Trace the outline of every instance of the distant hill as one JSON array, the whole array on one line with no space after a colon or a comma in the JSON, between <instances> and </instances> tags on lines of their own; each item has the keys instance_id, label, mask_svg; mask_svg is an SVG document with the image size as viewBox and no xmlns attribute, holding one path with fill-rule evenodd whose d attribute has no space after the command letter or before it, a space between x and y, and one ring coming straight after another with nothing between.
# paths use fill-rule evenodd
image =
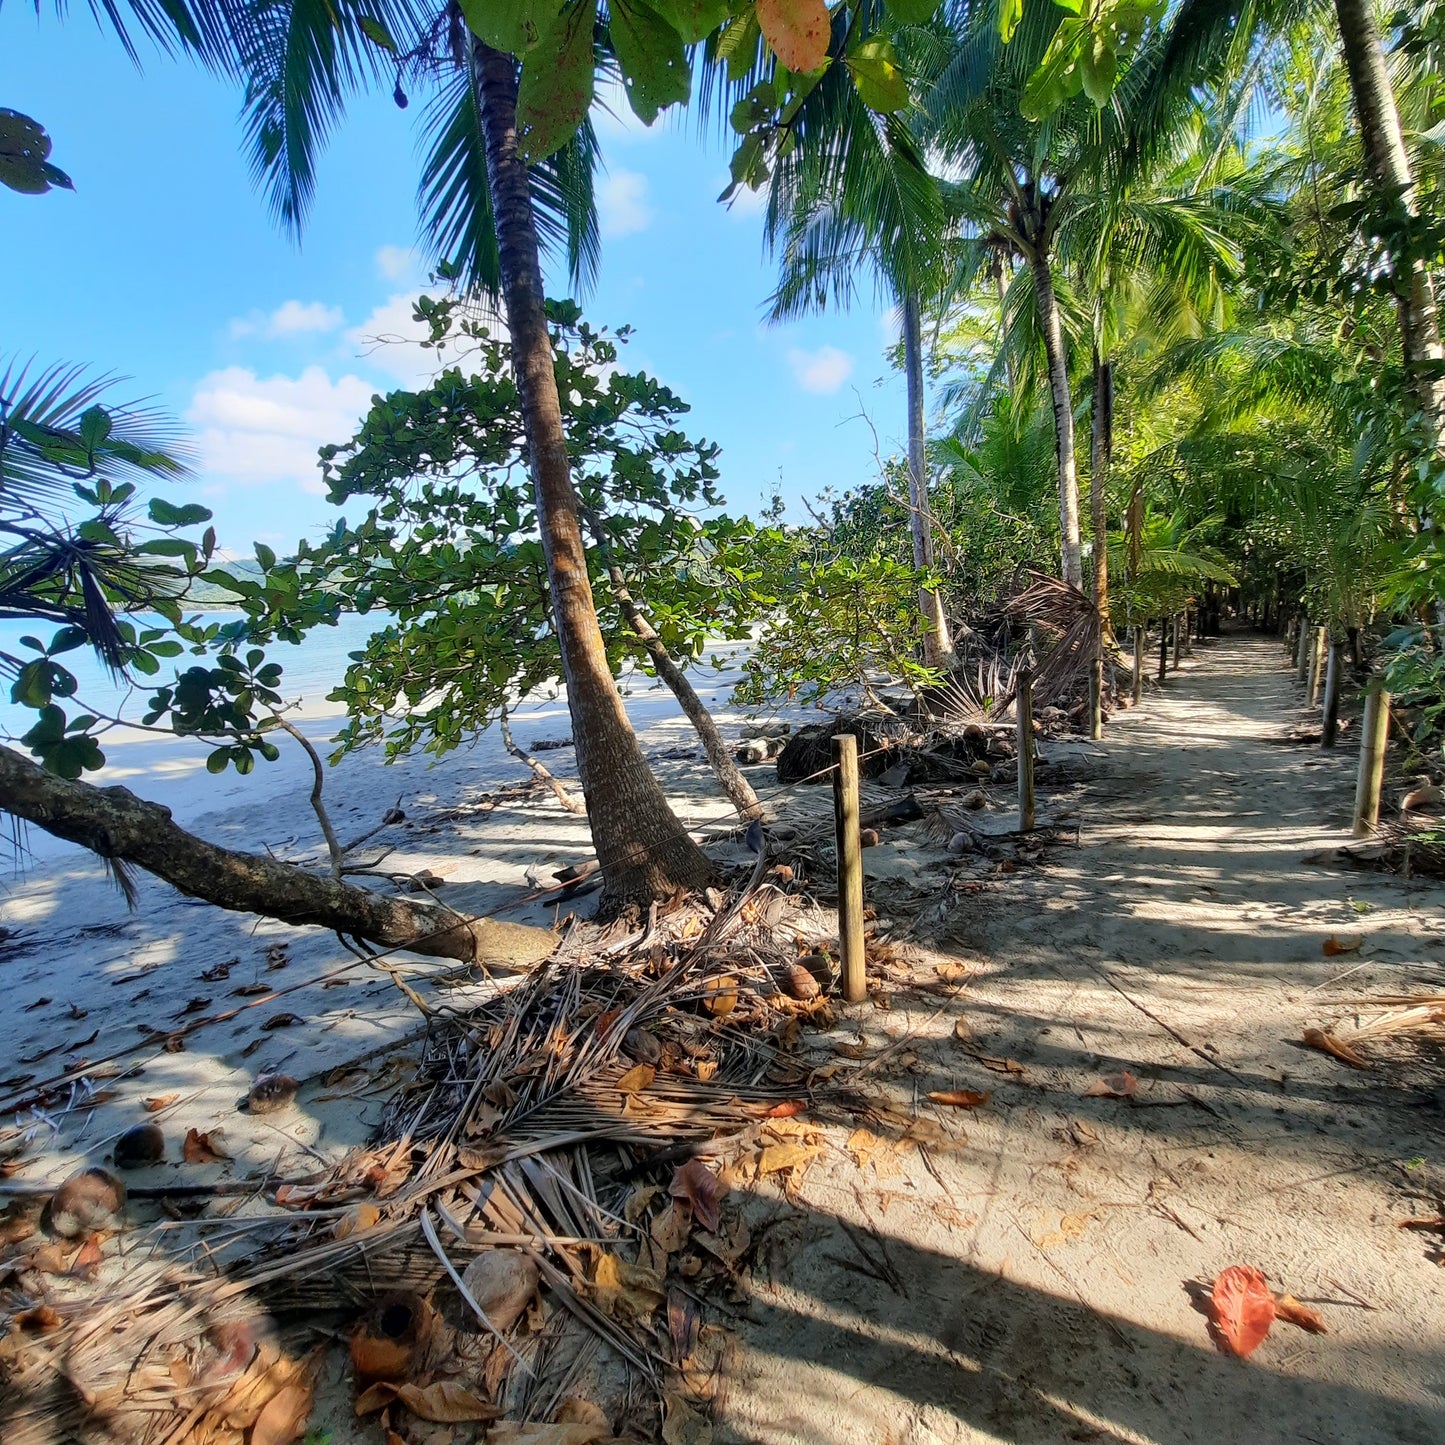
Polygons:
<instances>
[{"instance_id":1,"label":"distant hill","mask_svg":"<svg viewBox=\"0 0 1445 1445\"><path fill-rule=\"evenodd\" d=\"M221 586L198 579L191 584L186 596L186 605L202 610L229 610L234 608L238 601L236 594ZM259 581L262 576L261 566L253 559L241 559L220 564L222 569L239 577L254 578Z\"/></svg>"}]
</instances>

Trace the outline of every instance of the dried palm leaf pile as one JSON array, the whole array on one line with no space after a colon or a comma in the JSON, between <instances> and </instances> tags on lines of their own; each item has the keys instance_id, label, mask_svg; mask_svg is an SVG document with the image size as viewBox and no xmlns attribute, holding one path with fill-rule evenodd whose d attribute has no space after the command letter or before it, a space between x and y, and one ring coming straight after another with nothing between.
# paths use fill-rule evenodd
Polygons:
<instances>
[{"instance_id":1,"label":"dried palm leaf pile","mask_svg":"<svg viewBox=\"0 0 1445 1445\"><path fill-rule=\"evenodd\" d=\"M1445 1040L1445 994L1379 996L1362 1000L1353 1006L1357 1014L1362 1011L1368 1015L1363 1021L1342 1027L1337 1024L1327 1029L1307 1028L1302 1036L1306 1044L1358 1069L1371 1069L1379 1056L1372 1057L1372 1047L1383 1040L1406 1038L1433 1046L1437 1060Z\"/></svg>"},{"instance_id":2,"label":"dried palm leaf pile","mask_svg":"<svg viewBox=\"0 0 1445 1445\"><path fill-rule=\"evenodd\" d=\"M470 1011L427 1008L428 1029L417 1068L388 1102L372 1143L315 1174L166 1190L151 1218L104 1169L67 1182L51 1199L15 1200L0 1221L0 1437L9 1445L50 1445L57 1441L283 1445L318 1425L319 1393L341 1391L347 1420L332 1438L402 1445L484 1438L495 1445L580 1445L609 1438L703 1443L730 1336L703 1318L708 1294L732 1288L752 1246L741 1220L725 1226L718 1206L731 1180L785 1172L797 1164L807 1073L792 1057L803 1021L829 1018L828 916L764 883L762 862L738 899L688 903L634 935L575 928L551 963Z\"/></svg>"}]
</instances>

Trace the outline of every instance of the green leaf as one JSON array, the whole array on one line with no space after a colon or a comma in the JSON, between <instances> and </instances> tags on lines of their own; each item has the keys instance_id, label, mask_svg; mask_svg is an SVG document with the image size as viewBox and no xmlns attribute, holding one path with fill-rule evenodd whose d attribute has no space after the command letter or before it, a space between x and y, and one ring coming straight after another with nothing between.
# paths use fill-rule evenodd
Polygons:
<instances>
[{"instance_id":1,"label":"green leaf","mask_svg":"<svg viewBox=\"0 0 1445 1445\"><path fill-rule=\"evenodd\" d=\"M384 24L379 20L371 16L360 16L357 23L364 35L377 47L393 55L397 54L398 47Z\"/></svg>"},{"instance_id":2,"label":"green leaf","mask_svg":"<svg viewBox=\"0 0 1445 1445\"><path fill-rule=\"evenodd\" d=\"M562 7L562 0L460 0L460 7L468 27L487 44L522 57L545 41Z\"/></svg>"},{"instance_id":3,"label":"green leaf","mask_svg":"<svg viewBox=\"0 0 1445 1445\"><path fill-rule=\"evenodd\" d=\"M652 124L660 110L673 103L686 103L691 91L691 76L681 35L664 17L638 0L612 0L610 33L623 75L624 86L632 111L647 125Z\"/></svg>"},{"instance_id":4,"label":"green leaf","mask_svg":"<svg viewBox=\"0 0 1445 1445\"><path fill-rule=\"evenodd\" d=\"M105 410L97 405L87 409L80 418L79 434L82 444L88 452L93 454L109 438L112 428L111 418Z\"/></svg>"},{"instance_id":5,"label":"green leaf","mask_svg":"<svg viewBox=\"0 0 1445 1445\"><path fill-rule=\"evenodd\" d=\"M216 775L224 772L229 762L230 748L215 748L207 757L205 766L208 773Z\"/></svg>"},{"instance_id":6,"label":"green leaf","mask_svg":"<svg viewBox=\"0 0 1445 1445\"><path fill-rule=\"evenodd\" d=\"M208 509L197 504L188 504L178 507L160 498L151 498L148 507L148 515L153 522L163 526L190 526L211 520L213 513Z\"/></svg>"},{"instance_id":7,"label":"green leaf","mask_svg":"<svg viewBox=\"0 0 1445 1445\"><path fill-rule=\"evenodd\" d=\"M743 14L730 21L720 35L716 47L717 58L726 64L729 81L736 83L745 78L750 71L761 32L758 23L755 9L749 7Z\"/></svg>"},{"instance_id":8,"label":"green leaf","mask_svg":"<svg viewBox=\"0 0 1445 1445\"><path fill-rule=\"evenodd\" d=\"M999 35L1004 44L1010 43L1017 28L1023 17L1024 0L1002 0L999 10Z\"/></svg>"},{"instance_id":9,"label":"green leaf","mask_svg":"<svg viewBox=\"0 0 1445 1445\"><path fill-rule=\"evenodd\" d=\"M885 0L885 9L898 25L922 25L928 22L939 8L940 0Z\"/></svg>"},{"instance_id":10,"label":"green leaf","mask_svg":"<svg viewBox=\"0 0 1445 1445\"><path fill-rule=\"evenodd\" d=\"M860 98L869 109L882 114L904 110L909 102L908 86L893 45L884 37L874 37L863 42L846 60Z\"/></svg>"},{"instance_id":11,"label":"green leaf","mask_svg":"<svg viewBox=\"0 0 1445 1445\"><path fill-rule=\"evenodd\" d=\"M729 0L654 0L653 7L687 43L699 43L727 21L732 8Z\"/></svg>"},{"instance_id":12,"label":"green leaf","mask_svg":"<svg viewBox=\"0 0 1445 1445\"><path fill-rule=\"evenodd\" d=\"M261 542L255 542L254 547L255 556L263 571L269 571L276 566L276 555L273 549Z\"/></svg>"},{"instance_id":13,"label":"green leaf","mask_svg":"<svg viewBox=\"0 0 1445 1445\"><path fill-rule=\"evenodd\" d=\"M1117 73L1117 54L1110 42L1109 36L1100 29L1095 29L1086 36L1079 50L1077 62L1084 91L1097 107L1103 108L1113 91Z\"/></svg>"},{"instance_id":14,"label":"green leaf","mask_svg":"<svg viewBox=\"0 0 1445 1445\"><path fill-rule=\"evenodd\" d=\"M591 106L595 85L594 34L597 0L580 0L560 15L545 39L524 58L519 85L517 119L523 159L532 166L561 148L579 129Z\"/></svg>"}]
</instances>

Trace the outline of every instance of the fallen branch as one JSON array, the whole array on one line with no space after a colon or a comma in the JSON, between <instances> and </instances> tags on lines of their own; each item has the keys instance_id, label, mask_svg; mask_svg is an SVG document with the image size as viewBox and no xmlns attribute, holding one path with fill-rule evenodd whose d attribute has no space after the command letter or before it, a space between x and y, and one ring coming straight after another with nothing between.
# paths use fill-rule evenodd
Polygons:
<instances>
[{"instance_id":1,"label":"fallen branch","mask_svg":"<svg viewBox=\"0 0 1445 1445\"><path fill-rule=\"evenodd\" d=\"M136 864L185 893L229 910L263 915L297 926L316 926L382 946L403 948L418 954L492 966L525 968L551 954L557 941L549 930L462 915L444 905L379 894L272 859L222 848L176 826L167 807L138 798L123 786L103 788L59 778L8 747L0 746L0 808L53 835L86 848L104 859Z\"/></svg>"},{"instance_id":2,"label":"fallen branch","mask_svg":"<svg viewBox=\"0 0 1445 1445\"><path fill-rule=\"evenodd\" d=\"M508 710L503 706L499 719L500 733L505 749L530 769L537 778L547 785L562 806L574 815L585 816L587 811L585 804L576 798L541 762L515 742L510 726Z\"/></svg>"}]
</instances>

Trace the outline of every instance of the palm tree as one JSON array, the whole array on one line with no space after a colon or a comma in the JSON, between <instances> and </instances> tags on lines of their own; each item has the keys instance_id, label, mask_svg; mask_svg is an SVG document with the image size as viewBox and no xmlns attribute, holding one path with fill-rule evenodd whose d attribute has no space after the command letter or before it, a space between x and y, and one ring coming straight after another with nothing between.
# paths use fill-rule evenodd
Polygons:
<instances>
[{"instance_id":1,"label":"palm tree","mask_svg":"<svg viewBox=\"0 0 1445 1445\"><path fill-rule=\"evenodd\" d=\"M946 219L939 186L927 167L923 144L910 125L919 112L880 114L866 107L845 66L833 66L809 95L791 124L792 147L778 158L770 179L765 233L768 243L781 254L781 277L769 305L772 320L786 320L833 303L846 306L856 298L860 280L869 275L900 312L907 398L909 507L914 567L931 572L935 561L927 474L924 357L921 311L945 281ZM920 594L927 664L946 667L953 650L940 594L926 587Z\"/></svg>"}]
</instances>

